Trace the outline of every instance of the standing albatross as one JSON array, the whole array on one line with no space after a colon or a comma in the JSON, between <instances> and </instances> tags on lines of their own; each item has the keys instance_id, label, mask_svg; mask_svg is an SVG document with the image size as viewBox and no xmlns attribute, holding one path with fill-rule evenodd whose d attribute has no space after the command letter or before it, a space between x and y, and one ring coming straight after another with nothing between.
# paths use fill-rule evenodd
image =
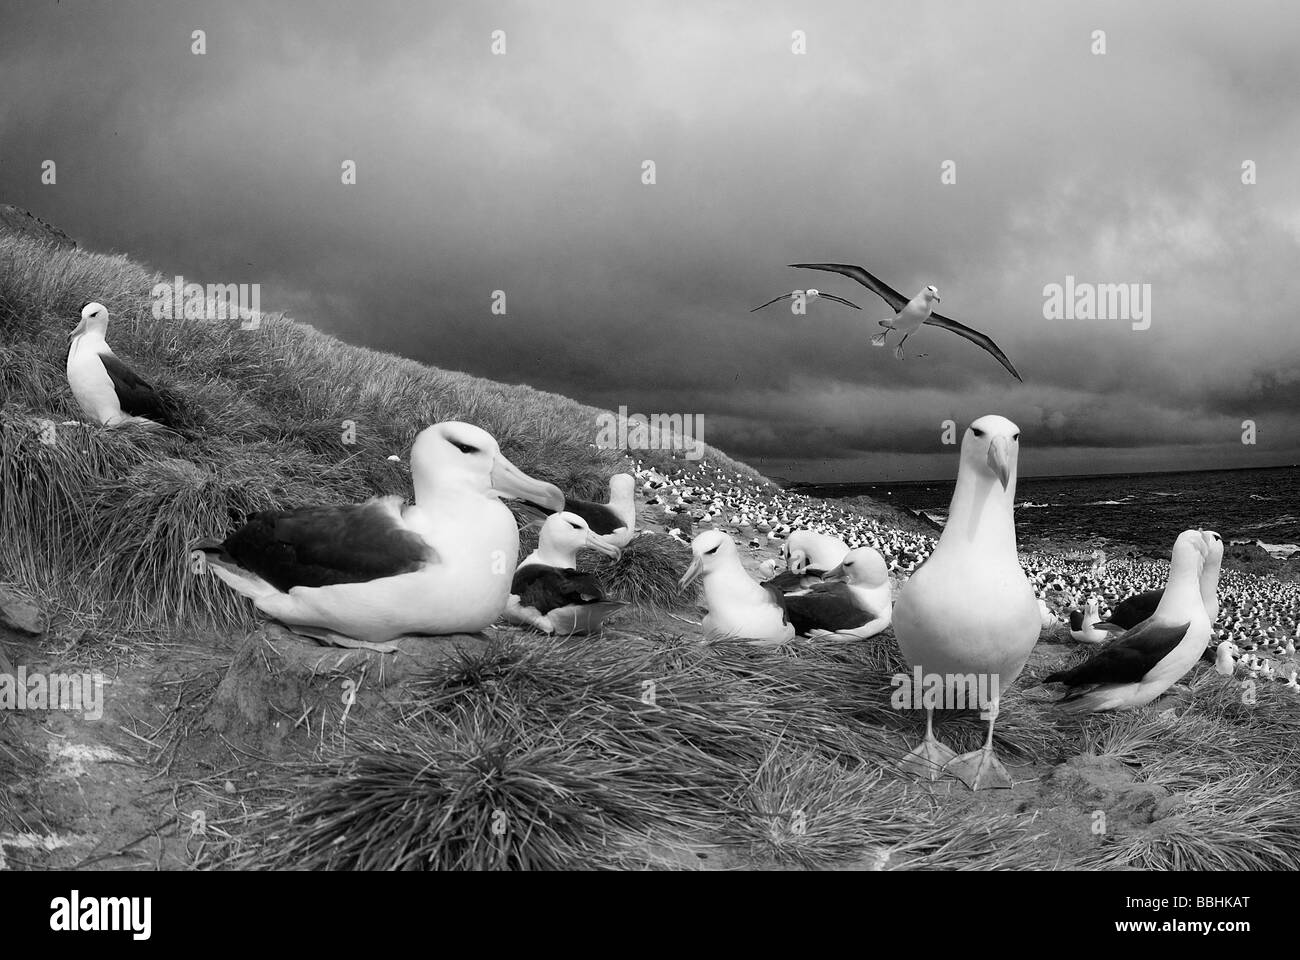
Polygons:
<instances>
[{"instance_id":1,"label":"standing albatross","mask_svg":"<svg viewBox=\"0 0 1300 960\"><path fill-rule=\"evenodd\" d=\"M880 321L880 325L887 330L873 338L873 345L883 345L890 331L897 331L904 334L894 354L901 359L903 343L925 324L937 326L948 330L978 345L992 356L1018 380L1022 380L1017 370L1002 350L987 335L932 311L932 302L940 302L937 289L932 285L925 287L911 301L860 266L834 263L801 263L790 265L797 268L814 269L842 274L857 281L880 296L896 313L896 317Z\"/></svg>"},{"instance_id":2,"label":"standing albatross","mask_svg":"<svg viewBox=\"0 0 1300 960\"><path fill-rule=\"evenodd\" d=\"M1221 537L1215 531L1204 531L1208 551L1199 579L1199 588L1208 619L1213 626L1219 615L1218 590L1224 547ZM1164 590L1156 589L1133 595L1118 604L1108 619L1099 624L1100 628L1118 633L1131 629L1154 614L1161 600Z\"/></svg>"},{"instance_id":3,"label":"standing albatross","mask_svg":"<svg viewBox=\"0 0 1300 960\"><path fill-rule=\"evenodd\" d=\"M101 304L92 301L83 308L80 322L69 336L70 344L66 367L67 379L74 396L85 415L100 426L116 427L126 424L136 424L151 429L175 425L164 399L152 385L135 373L115 355L106 342L106 332L109 319L108 310Z\"/></svg>"},{"instance_id":4,"label":"standing albatross","mask_svg":"<svg viewBox=\"0 0 1300 960\"><path fill-rule=\"evenodd\" d=\"M982 749L959 756L933 737L933 710L928 708L925 740L904 760L904 768L933 780L943 773L955 775L973 789L1012 786L1011 778L993 751L993 731L998 712L1000 691L1016 681L1036 643L1040 632L1039 602L1018 560L1013 515L1020 429L1008 419L991 414L973 422L963 436L957 479L947 522L934 550L903 587L893 611L893 626L902 654L912 668L943 679L945 705L957 702L959 684L969 684L969 677L987 682L988 737Z\"/></svg>"},{"instance_id":5,"label":"standing albatross","mask_svg":"<svg viewBox=\"0 0 1300 960\"><path fill-rule=\"evenodd\" d=\"M305 635L339 642L331 633L367 643L383 643L404 634L438 635L479 631L496 620L505 609L518 557L518 527L500 497L521 497L557 510L564 500L558 488L525 475L502 454L495 439L479 427L459 422L443 422L427 428L417 436L410 456L415 503L405 507L398 496L377 497L361 505L319 506L259 512L223 542L208 541L197 544L214 573L236 591L251 598L260 610Z\"/></svg>"}]
</instances>

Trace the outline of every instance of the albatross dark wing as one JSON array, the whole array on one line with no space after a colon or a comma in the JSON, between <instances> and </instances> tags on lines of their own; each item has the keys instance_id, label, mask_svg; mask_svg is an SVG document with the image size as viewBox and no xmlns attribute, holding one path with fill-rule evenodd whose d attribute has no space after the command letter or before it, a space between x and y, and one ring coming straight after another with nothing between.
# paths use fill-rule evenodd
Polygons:
<instances>
[{"instance_id":1,"label":"albatross dark wing","mask_svg":"<svg viewBox=\"0 0 1300 960\"><path fill-rule=\"evenodd\" d=\"M833 582L815 585L807 594L786 596L785 602L789 617L789 621L800 635L807 635L812 629L820 629L832 632L860 627L873 618L871 614L859 608L849 587L844 583Z\"/></svg>"},{"instance_id":2,"label":"albatross dark wing","mask_svg":"<svg viewBox=\"0 0 1300 960\"><path fill-rule=\"evenodd\" d=\"M565 569L534 563L521 566L516 572L512 581L511 592L519 597L520 606L533 608L544 615L555 609L568 606L598 603L604 600L604 595L594 575L569 568Z\"/></svg>"},{"instance_id":3,"label":"albatross dark wing","mask_svg":"<svg viewBox=\"0 0 1300 960\"><path fill-rule=\"evenodd\" d=\"M1059 671L1046 676L1044 683L1059 682L1071 687L1111 684L1137 683L1181 642L1191 623L1176 625L1158 624L1148 620L1119 637L1090 659L1068 671Z\"/></svg>"},{"instance_id":4,"label":"albatross dark wing","mask_svg":"<svg viewBox=\"0 0 1300 960\"><path fill-rule=\"evenodd\" d=\"M1153 615L1163 595L1163 589L1142 592L1129 597L1118 604L1106 622L1113 624L1126 630L1131 629Z\"/></svg>"},{"instance_id":5,"label":"albatross dark wing","mask_svg":"<svg viewBox=\"0 0 1300 960\"><path fill-rule=\"evenodd\" d=\"M982 348L997 360L1019 381L1023 381L1017 370L1009 359L990 337L965 325L936 313L932 313L923 323L937 326L955 333L976 344Z\"/></svg>"},{"instance_id":6,"label":"albatross dark wing","mask_svg":"<svg viewBox=\"0 0 1300 960\"><path fill-rule=\"evenodd\" d=\"M129 415L148 418L165 426L174 426L165 401L153 386L134 372L112 353L100 353L99 357L114 387L122 411Z\"/></svg>"},{"instance_id":7,"label":"albatross dark wing","mask_svg":"<svg viewBox=\"0 0 1300 960\"><path fill-rule=\"evenodd\" d=\"M607 535L628 525L614 511L604 504L569 498L565 499L565 511L575 513L584 520L592 531L600 535Z\"/></svg>"},{"instance_id":8,"label":"albatross dark wing","mask_svg":"<svg viewBox=\"0 0 1300 960\"><path fill-rule=\"evenodd\" d=\"M796 268L813 269L837 273L852 278L877 294L897 313L910 301L860 266L834 263L802 263L789 265Z\"/></svg>"},{"instance_id":9,"label":"albatross dark wing","mask_svg":"<svg viewBox=\"0 0 1300 960\"><path fill-rule=\"evenodd\" d=\"M757 307L752 308L750 312L755 312L778 302L791 299L793 298L793 293L787 293L774 298Z\"/></svg>"},{"instance_id":10,"label":"albatross dark wing","mask_svg":"<svg viewBox=\"0 0 1300 960\"><path fill-rule=\"evenodd\" d=\"M434 554L422 538L401 526L392 498L379 498L360 505L322 506L256 513L218 548L236 563L285 592L296 586L315 587L346 583L359 583L415 571Z\"/></svg>"}]
</instances>

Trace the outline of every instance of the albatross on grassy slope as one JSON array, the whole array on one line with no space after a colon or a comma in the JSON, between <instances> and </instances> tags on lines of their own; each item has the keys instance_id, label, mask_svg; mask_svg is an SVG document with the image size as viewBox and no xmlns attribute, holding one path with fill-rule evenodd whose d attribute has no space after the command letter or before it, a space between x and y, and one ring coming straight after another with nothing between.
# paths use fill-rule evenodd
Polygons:
<instances>
[{"instance_id":1,"label":"albatross on grassy slope","mask_svg":"<svg viewBox=\"0 0 1300 960\"><path fill-rule=\"evenodd\" d=\"M67 378L73 394L86 417L102 426L114 427L135 423L150 429L175 425L165 400L152 385L136 374L116 356L105 341L109 317L107 309L95 301L83 307L80 323L69 336L70 344L66 367Z\"/></svg>"},{"instance_id":2,"label":"albatross on grassy slope","mask_svg":"<svg viewBox=\"0 0 1300 960\"><path fill-rule=\"evenodd\" d=\"M932 780L947 772L973 788L1012 786L1010 776L992 751L1000 691L1016 681L1041 633L1037 598L1019 563L1013 515L1020 430L1014 423L1000 416L985 416L972 423L963 437L957 478L947 523L933 552L904 585L893 611L893 625L900 649L908 664L928 676L988 678L991 701L985 705L990 723L984 748L958 757L933 736L933 711L928 709L925 740L904 760L903 768ZM945 703L955 703L956 687L946 681Z\"/></svg>"},{"instance_id":3,"label":"albatross on grassy slope","mask_svg":"<svg viewBox=\"0 0 1300 960\"><path fill-rule=\"evenodd\" d=\"M1151 702L1184 676L1200 658L1211 636L1211 627L1197 581L1214 540L1200 530L1188 530L1179 535L1173 549L1168 583L1154 613L1085 662L1068 671L1058 671L1045 677L1043 683L1059 682L1069 688L1066 696L1055 704L1070 713L1098 712L1137 707Z\"/></svg>"},{"instance_id":4,"label":"albatross on grassy slope","mask_svg":"<svg viewBox=\"0 0 1300 960\"><path fill-rule=\"evenodd\" d=\"M850 551L838 566L824 573L823 581L800 593L786 595L785 602L788 616L797 633L811 637L834 635L854 639L867 639L883 631L891 623L892 595L887 564L881 555L872 548L863 546Z\"/></svg>"},{"instance_id":5,"label":"albatross on grassy slope","mask_svg":"<svg viewBox=\"0 0 1300 960\"><path fill-rule=\"evenodd\" d=\"M502 455L495 439L481 428L461 422L442 422L420 432L410 454L415 505L403 506L399 496L377 497L361 505L317 506L260 512L223 542L208 541L197 544L215 574L239 593L251 598L261 611L304 634L337 643L350 638L375 645L405 634L444 634L480 631L503 613L518 557L518 530L513 514L498 498L515 496L558 509L564 500L558 488L527 476Z\"/></svg>"},{"instance_id":6,"label":"albatross on grassy slope","mask_svg":"<svg viewBox=\"0 0 1300 960\"><path fill-rule=\"evenodd\" d=\"M535 628L543 632L565 635L595 632L610 614L626 605L622 602L607 600L594 574L577 571L577 552L586 546L617 560L621 551L610 538L594 533L579 515L565 511L549 516L540 531L538 548L521 562L513 578L505 615L510 622Z\"/></svg>"},{"instance_id":7,"label":"albatross on grassy slope","mask_svg":"<svg viewBox=\"0 0 1300 960\"><path fill-rule=\"evenodd\" d=\"M873 345L883 345L890 331L902 332L903 336L894 354L901 359L903 343L925 324L937 326L948 330L978 345L996 359L1018 380L1022 379L1009 359L990 337L958 322L933 312L931 302L941 302L935 286L926 286L911 301L858 265L833 263L802 263L790 265L799 268L822 270L841 274L854 279L881 297L896 313L896 317L879 322L887 330L873 338Z\"/></svg>"},{"instance_id":8,"label":"albatross on grassy slope","mask_svg":"<svg viewBox=\"0 0 1300 960\"><path fill-rule=\"evenodd\" d=\"M744 570L733 539L719 531L705 531L691 541L692 561L680 582L682 589L702 575L707 612L702 625L707 635L747 640L756 645L775 646L793 639L795 631L788 621L781 590L757 582Z\"/></svg>"}]
</instances>

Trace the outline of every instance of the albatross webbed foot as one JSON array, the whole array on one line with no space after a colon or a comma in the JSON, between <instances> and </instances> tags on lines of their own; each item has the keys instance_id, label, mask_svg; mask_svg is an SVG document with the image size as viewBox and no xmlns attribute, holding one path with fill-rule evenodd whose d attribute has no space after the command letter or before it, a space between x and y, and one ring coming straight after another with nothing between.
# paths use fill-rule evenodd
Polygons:
<instances>
[{"instance_id":1,"label":"albatross webbed foot","mask_svg":"<svg viewBox=\"0 0 1300 960\"><path fill-rule=\"evenodd\" d=\"M987 746L978 750L955 757L948 762L942 771L959 779L972 790L992 788L1011 788L1013 784L1010 775L997 757L991 746Z\"/></svg>"},{"instance_id":2,"label":"albatross webbed foot","mask_svg":"<svg viewBox=\"0 0 1300 960\"><path fill-rule=\"evenodd\" d=\"M935 781L944 776L946 766L957 757L955 751L928 735L924 741L911 751L899 764L899 770L925 780Z\"/></svg>"}]
</instances>

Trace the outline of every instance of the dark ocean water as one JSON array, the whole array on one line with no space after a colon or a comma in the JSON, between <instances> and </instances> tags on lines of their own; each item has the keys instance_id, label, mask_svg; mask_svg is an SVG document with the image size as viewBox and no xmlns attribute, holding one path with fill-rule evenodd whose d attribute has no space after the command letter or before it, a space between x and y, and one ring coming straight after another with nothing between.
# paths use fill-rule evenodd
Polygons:
<instances>
[{"instance_id":1,"label":"dark ocean water","mask_svg":"<svg viewBox=\"0 0 1300 960\"><path fill-rule=\"evenodd\" d=\"M1217 530L1227 541L1259 541L1274 554L1283 556L1300 546L1300 467L1030 479L1018 480L1016 522L1021 539L1084 540L1097 536L1132 544L1156 556L1166 555L1180 531L1193 527ZM864 495L924 513L941 524L945 521L953 489L953 482L911 482L905 483L798 485L798 491L828 498Z\"/></svg>"}]
</instances>

